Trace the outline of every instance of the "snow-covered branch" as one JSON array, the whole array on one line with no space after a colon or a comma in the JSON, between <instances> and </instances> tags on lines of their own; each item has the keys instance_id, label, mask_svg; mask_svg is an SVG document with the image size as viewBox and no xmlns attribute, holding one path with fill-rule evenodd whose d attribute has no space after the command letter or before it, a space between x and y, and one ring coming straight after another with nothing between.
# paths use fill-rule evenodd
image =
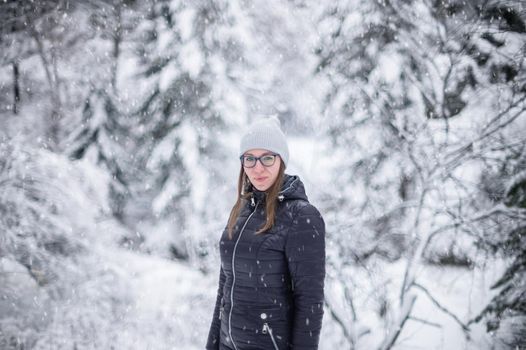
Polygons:
<instances>
[{"instance_id":1,"label":"snow-covered branch","mask_svg":"<svg viewBox=\"0 0 526 350\"><path fill-rule=\"evenodd\" d=\"M409 318L415 302L416 300L416 295L406 293L401 303L399 312L397 317L391 325L388 330L387 336L386 337L381 344L378 349L381 350L387 350L392 348L399 336L406 322Z\"/></svg>"},{"instance_id":2,"label":"snow-covered branch","mask_svg":"<svg viewBox=\"0 0 526 350\"><path fill-rule=\"evenodd\" d=\"M470 331L468 326L459 319L455 314L445 307L435 298L433 296L429 291L428 289L417 283L412 284L417 288L423 291L427 296L433 303L434 305L455 320L466 333Z\"/></svg>"}]
</instances>

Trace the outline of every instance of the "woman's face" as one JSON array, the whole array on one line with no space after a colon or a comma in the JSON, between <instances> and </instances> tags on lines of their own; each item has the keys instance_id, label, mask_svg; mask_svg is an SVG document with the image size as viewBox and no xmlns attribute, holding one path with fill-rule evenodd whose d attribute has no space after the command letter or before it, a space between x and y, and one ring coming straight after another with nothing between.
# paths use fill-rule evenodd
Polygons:
<instances>
[{"instance_id":1,"label":"woman's face","mask_svg":"<svg viewBox=\"0 0 526 350\"><path fill-rule=\"evenodd\" d=\"M244 170L253 186L260 191L265 191L271 187L276 180L279 173L281 162L280 157L276 154L274 163L269 166L264 166L261 159L256 160L255 166L251 167L245 166L250 163L247 160L253 161L250 156L258 158L267 155L272 156L274 153L264 149L251 149L244 153L245 161Z\"/></svg>"}]
</instances>

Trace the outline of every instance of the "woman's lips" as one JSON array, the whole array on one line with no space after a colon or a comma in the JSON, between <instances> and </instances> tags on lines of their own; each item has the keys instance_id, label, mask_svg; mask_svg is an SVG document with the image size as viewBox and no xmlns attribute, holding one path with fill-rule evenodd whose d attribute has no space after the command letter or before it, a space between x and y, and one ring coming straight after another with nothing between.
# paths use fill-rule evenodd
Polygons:
<instances>
[{"instance_id":1,"label":"woman's lips","mask_svg":"<svg viewBox=\"0 0 526 350\"><path fill-rule=\"evenodd\" d=\"M263 177L257 178L256 176L255 180L259 182L262 182L266 180L267 178L268 177Z\"/></svg>"}]
</instances>

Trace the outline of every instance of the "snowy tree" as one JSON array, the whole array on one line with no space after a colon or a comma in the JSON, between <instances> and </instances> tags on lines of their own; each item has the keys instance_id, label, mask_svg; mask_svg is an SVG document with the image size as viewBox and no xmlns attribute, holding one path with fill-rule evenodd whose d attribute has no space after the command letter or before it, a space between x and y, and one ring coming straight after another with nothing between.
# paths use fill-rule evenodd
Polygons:
<instances>
[{"instance_id":1,"label":"snowy tree","mask_svg":"<svg viewBox=\"0 0 526 350\"><path fill-rule=\"evenodd\" d=\"M137 69L127 83L140 86L133 94L136 107L130 114L130 120L137 125L131 136L136 141L135 146L139 180L132 190L140 201L150 206L130 208L135 216L154 223L160 234L150 233L150 247L169 246L174 257L196 260L196 240L189 232L204 221L198 220L191 223L187 221L193 215L207 215L206 199L203 194L223 185L225 173L219 171L225 155L224 144L219 136L225 135L225 126L234 124L240 113L240 106L231 103L244 100L230 75L242 68L242 41L230 27L235 25L235 2L229 3L222 1L201 1L190 3L174 1L160 1L143 5L144 19L133 33L134 51Z\"/></svg>"},{"instance_id":2,"label":"snowy tree","mask_svg":"<svg viewBox=\"0 0 526 350\"><path fill-rule=\"evenodd\" d=\"M115 247L117 243L114 238L120 236L100 233L121 230L111 219L108 196L110 179L103 172L90 164L72 163L67 157L55 154L47 150L26 146L18 139L8 142L3 137L0 146L0 255L0 344L1 349L15 349L48 347L61 348L67 344L81 346L86 342L102 328L111 335L117 319L122 319L128 300L128 295L115 265L98 263L101 258L101 247Z\"/></svg>"},{"instance_id":3,"label":"snowy tree","mask_svg":"<svg viewBox=\"0 0 526 350\"><path fill-rule=\"evenodd\" d=\"M38 104L41 110L48 110L48 115L33 117L38 125L43 124L45 134L41 142L62 151L60 144L78 120L76 112L81 111L83 102L91 90L103 88L106 74L102 74L104 65L109 61L110 82L114 83L121 38L126 28L121 19L121 9L128 1L111 2L94 0L83 2L51 1L25 2L11 1L2 2L1 6L2 22L0 43L4 46L2 53L2 66L12 65L12 88L5 96L11 96L13 103L12 111L18 113L26 105L28 115L34 114L31 106ZM105 45L100 40L111 35L113 46L112 55L104 55ZM87 68L98 64L100 69L96 70Z\"/></svg>"},{"instance_id":4,"label":"snowy tree","mask_svg":"<svg viewBox=\"0 0 526 350\"><path fill-rule=\"evenodd\" d=\"M373 2L338 2L328 8L319 25L321 34L319 71L330 81L331 89L326 98L325 110L330 117L330 135L335 146L344 149L335 179L338 183L350 183L339 197L345 217L336 217L337 228L334 239L339 242L337 256L350 256L343 262L333 261L335 270L332 275L343 282L354 323L359 323L359 314L353 306L351 286L359 282L344 272L347 264L364 264L368 270L375 270L372 255L392 260L403 258L406 262L398 300L389 300L385 293L377 298L378 317L386 320L387 335L377 347L387 349L394 345L408 320L421 321L411 316L416 297L421 294L451 316L468 335L469 329L466 323L438 301L429 288L419 283L417 271L426 263L453 264L470 268L476 261L477 232L473 232L473 224L499 215L512 216L509 210L499 207L485 207L474 201L477 195L476 178L466 172L467 168L482 167L492 159L494 148L508 148L522 139L512 130L525 128L520 118L525 112L524 76L520 72L524 62L524 35L519 2L504 5L491 2L469 3L452 1L428 2L377 1ZM358 327L345 334L353 347L359 348L360 336L369 334ZM369 288L385 292L371 281ZM346 328L342 317L335 317Z\"/></svg>"},{"instance_id":5,"label":"snowy tree","mask_svg":"<svg viewBox=\"0 0 526 350\"><path fill-rule=\"evenodd\" d=\"M1 20L2 25L0 33L2 37L0 41L3 47L2 65L8 64L12 65L13 79L13 112L18 113L21 107L22 90L30 91L29 87L21 88L21 64L35 56L39 58L44 74L42 78L40 72L28 80L32 81L42 79L46 85L45 90L32 92L42 93L41 97L47 105L48 114L45 122L47 126L45 142L50 147L57 147L61 137L61 124L64 113L63 99L64 87L60 70L61 62L61 55L76 39L74 32L68 30L72 24L69 20L69 7L66 2L57 0L33 2L5 1L0 5Z\"/></svg>"},{"instance_id":6,"label":"snowy tree","mask_svg":"<svg viewBox=\"0 0 526 350\"><path fill-rule=\"evenodd\" d=\"M123 117L113 102L110 94L103 90L94 91L86 100L83 112L83 122L70 136L70 141L66 141L67 145L66 152L73 159L81 159L85 157L97 164L113 178L110 188L110 195L113 215L120 220L123 221L123 211L125 202L128 197L127 190L128 181L122 163L127 164L126 160L128 156L125 151L125 145L119 140L124 140L126 131L118 121Z\"/></svg>"},{"instance_id":7,"label":"snowy tree","mask_svg":"<svg viewBox=\"0 0 526 350\"><path fill-rule=\"evenodd\" d=\"M481 199L495 203L500 203L512 210L511 214L494 217L480 225L480 232L483 232L478 243L492 254L498 255L507 260L508 264L502 276L494 282L492 288L498 292L483 310L471 322L485 321L488 332L492 333L499 345L511 348L519 348L526 340L524 336L526 332L526 308L524 302L526 271L526 244L525 240L526 218L526 185L525 172L526 166L525 147L523 142L507 149L507 155L500 164L483 173L481 182L482 188Z\"/></svg>"},{"instance_id":8,"label":"snowy tree","mask_svg":"<svg viewBox=\"0 0 526 350\"><path fill-rule=\"evenodd\" d=\"M124 222L124 209L127 201L131 200L131 195L129 191L129 182L133 180L135 162L134 157L125 151L130 145L130 126L127 120L127 111L118 86L119 67L122 61L121 54L128 35L140 19L134 6L136 1L121 0L103 1L94 0L84 4L80 10L89 10L85 17L86 25L83 29L83 37L89 44L85 51L95 56L95 60L99 67L96 74L91 74L85 79L79 82L80 87L76 93L78 106L73 107L79 112L81 118L75 119L76 127L70 128L68 137L62 141L64 152L74 159L89 158L96 164L100 165L113 179L110 190L112 210L115 217Z\"/></svg>"}]
</instances>

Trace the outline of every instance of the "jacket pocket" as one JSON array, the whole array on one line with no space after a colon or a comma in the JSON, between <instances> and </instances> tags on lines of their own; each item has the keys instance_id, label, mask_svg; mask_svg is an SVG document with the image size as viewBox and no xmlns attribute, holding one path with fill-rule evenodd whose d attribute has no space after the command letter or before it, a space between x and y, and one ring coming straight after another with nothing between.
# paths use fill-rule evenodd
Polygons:
<instances>
[{"instance_id":1,"label":"jacket pocket","mask_svg":"<svg viewBox=\"0 0 526 350\"><path fill-rule=\"evenodd\" d=\"M267 317L266 313L261 313L261 315L260 316L263 321L263 325L262 332L264 334L268 334L270 337L275 350L279 350L275 339L273 334L272 329L269 325L268 321L266 321Z\"/></svg>"}]
</instances>

